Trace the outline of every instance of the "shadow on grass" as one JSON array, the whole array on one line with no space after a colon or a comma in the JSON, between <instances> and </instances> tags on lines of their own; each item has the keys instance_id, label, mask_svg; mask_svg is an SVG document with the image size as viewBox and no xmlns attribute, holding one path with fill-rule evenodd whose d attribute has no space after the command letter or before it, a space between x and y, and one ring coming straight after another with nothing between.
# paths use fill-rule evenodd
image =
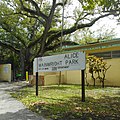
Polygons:
<instances>
[{"instance_id":1,"label":"shadow on grass","mask_svg":"<svg viewBox=\"0 0 120 120\"><path fill-rule=\"evenodd\" d=\"M73 88L74 90L76 87L76 84L75 86L73 85L52 85L50 86L43 86L43 89L46 90L65 90ZM81 86L77 86L79 88Z\"/></svg>"},{"instance_id":2,"label":"shadow on grass","mask_svg":"<svg viewBox=\"0 0 120 120\"><path fill-rule=\"evenodd\" d=\"M45 116L49 117L47 118L52 118L54 120L120 120L120 109L119 105L120 101L120 97L112 97L106 96L103 98L99 99L95 99L91 97L87 97L86 100L86 102L81 102L81 98L79 97L73 96L68 100L62 102L62 101L57 102L59 103L51 103L53 104L47 103L39 103L35 104L32 106L30 106L30 109L36 112L41 113Z\"/></svg>"},{"instance_id":3,"label":"shadow on grass","mask_svg":"<svg viewBox=\"0 0 120 120\"><path fill-rule=\"evenodd\" d=\"M88 85L90 86L86 86L87 91L88 90L99 89L105 89L100 86L98 86Z\"/></svg>"}]
</instances>

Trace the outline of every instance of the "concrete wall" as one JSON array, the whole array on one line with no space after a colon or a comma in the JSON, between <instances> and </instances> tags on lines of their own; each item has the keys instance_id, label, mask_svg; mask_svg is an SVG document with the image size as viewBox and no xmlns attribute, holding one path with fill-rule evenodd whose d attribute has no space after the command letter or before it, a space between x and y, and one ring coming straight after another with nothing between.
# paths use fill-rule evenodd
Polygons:
<instances>
[{"instance_id":1,"label":"concrete wall","mask_svg":"<svg viewBox=\"0 0 120 120\"><path fill-rule=\"evenodd\" d=\"M81 84L81 71L80 70L77 70L73 71L67 71L67 75L66 73L67 77L66 75L67 81L66 79L67 82L65 83L70 84Z\"/></svg>"},{"instance_id":2,"label":"concrete wall","mask_svg":"<svg viewBox=\"0 0 120 120\"><path fill-rule=\"evenodd\" d=\"M111 65L111 66L108 70L106 76L105 85L108 86L120 86L120 58L115 58L113 59L108 59L104 60L106 61L108 66ZM81 84L81 72L80 70L76 70L74 71L64 71L61 73L62 77L62 83L69 84ZM60 73L58 72L48 72L46 73L39 73L39 75L43 75L44 77L44 85L57 84L59 83L59 77ZM91 74L87 72L89 71L86 68L87 74L87 82L91 85L93 85L93 80L91 78ZM100 81L98 81L100 80L96 81L96 85L101 85Z\"/></svg>"},{"instance_id":3,"label":"concrete wall","mask_svg":"<svg viewBox=\"0 0 120 120\"><path fill-rule=\"evenodd\" d=\"M110 86L120 86L120 58L116 58L112 59L108 59L104 61L106 61L108 66L111 65L111 66L108 70L106 74L106 76L105 85ZM81 84L81 72L77 70L78 71L67 71L67 83L72 84L70 83L75 84ZM91 75L86 68L87 76L87 82L91 85L93 85L93 80L91 79ZM96 80L96 85L101 85L100 81L98 80Z\"/></svg>"},{"instance_id":4,"label":"concrete wall","mask_svg":"<svg viewBox=\"0 0 120 120\"><path fill-rule=\"evenodd\" d=\"M11 82L11 77L12 79L11 73L12 75L11 70L11 64L1 64L0 67L0 81L6 81Z\"/></svg>"},{"instance_id":5,"label":"concrete wall","mask_svg":"<svg viewBox=\"0 0 120 120\"><path fill-rule=\"evenodd\" d=\"M111 66L107 73L106 78L106 83L107 85L120 86L120 58L115 58L117 59L110 59L106 60L107 64L110 65L111 65Z\"/></svg>"},{"instance_id":6,"label":"concrete wall","mask_svg":"<svg viewBox=\"0 0 120 120\"><path fill-rule=\"evenodd\" d=\"M61 81L61 83L65 83L64 80L64 71L61 75L61 80L60 77L60 72L47 72L43 73L39 73L38 82L39 85L52 85L59 84L60 79ZM29 82L33 85L37 84L36 83L36 77L34 72L34 75L29 75Z\"/></svg>"},{"instance_id":7,"label":"concrete wall","mask_svg":"<svg viewBox=\"0 0 120 120\"><path fill-rule=\"evenodd\" d=\"M60 81L59 75L48 75L44 77L44 85L52 85L59 84L59 79ZM65 76L61 75L61 81L62 79L61 83L63 83L64 77Z\"/></svg>"}]
</instances>

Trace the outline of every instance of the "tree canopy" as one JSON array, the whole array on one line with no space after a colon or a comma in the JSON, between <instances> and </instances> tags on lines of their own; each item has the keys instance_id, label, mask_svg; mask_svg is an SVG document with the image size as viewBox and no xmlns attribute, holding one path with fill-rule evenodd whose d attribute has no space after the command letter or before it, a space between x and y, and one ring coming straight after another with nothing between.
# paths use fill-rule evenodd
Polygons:
<instances>
[{"instance_id":1,"label":"tree canopy","mask_svg":"<svg viewBox=\"0 0 120 120\"><path fill-rule=\"evenodd\" d=\"M56 49L60 47L61 41L61 29L62 31L62 35L65 36L73 33L77 30L92 26L95 22L104 17L106 17L110 15L114 15L117 19L119 19L119 15L120 9L119 8L120 3L119 0L1 0L0 3L0 46L4 46L19 55L21 59L22 62L23 60L25 65L29 66L30 64L36 56L43 56L47 51L51 51ZM62 40L62 45L75 45L78 44L74 42L69 40ZM63 7L65 12L64 17L64 26L62 30L62 11ZM69 7L72 8L73 4L75 4L76 2L76 6L74 10L70 11ZM68 21L70 20L71 22Z\"/></svg>"}]
</instances>

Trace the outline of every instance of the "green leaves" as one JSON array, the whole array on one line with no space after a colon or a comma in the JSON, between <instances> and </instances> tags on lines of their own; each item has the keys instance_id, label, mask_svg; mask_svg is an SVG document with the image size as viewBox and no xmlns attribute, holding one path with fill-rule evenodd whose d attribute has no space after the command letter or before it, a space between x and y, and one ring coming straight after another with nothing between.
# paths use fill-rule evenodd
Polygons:
<instances>
[{"instance_id":1,"label":"green leaves","mask_svg":"<svg viewBox=\"0 0 120 120\"><path fill-rule=\"evenodd\" d=\"M101 7L104 11L116 10L119 9L119 4L120 4L119 0L78 0L81 2L83 9L88 11L96 9L97 7Z\"/></svg>"}]
</instances>

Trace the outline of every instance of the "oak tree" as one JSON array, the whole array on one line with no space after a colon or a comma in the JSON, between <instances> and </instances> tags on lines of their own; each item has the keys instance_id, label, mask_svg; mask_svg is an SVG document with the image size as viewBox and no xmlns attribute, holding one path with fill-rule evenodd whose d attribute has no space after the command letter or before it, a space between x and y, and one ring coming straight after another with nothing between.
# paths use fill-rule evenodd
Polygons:
<instances>
[{"instance_id":1,"label":"oak tree","mask_svg":"<svg viewBox=\"0 0 120 120\"><path fill-rule=\"evenodd\" d=\"M119 17L119 11L120 13L119 6L119 0L65 0L1 0L0 3L0 29L4 31L5 32L0 34L4 34L12 36L12 39L1 39L0 42L0 46L4 46L12 51L16 54L19 55L22 67L23 75L25 70L30 70L33 59L38 56L44 56L48 51L52 51L60 47L62 41L62 46L67 45L74 45L78 44L74 42L69 40L62 40L61 42L61 34L64 36L71 34L72 34L77 30L92 26L95 22L102 18L112 15ZM72 6L71 4L74 4L77 3L75 9L73 12L68 8ZM61 25L62 20L61 19L63 15L62 10L67 12L69 13L65 13L63 19L64 17L64 24ZM70 23L69 20L73 20Z\"/></svg>"}]
</instances>

